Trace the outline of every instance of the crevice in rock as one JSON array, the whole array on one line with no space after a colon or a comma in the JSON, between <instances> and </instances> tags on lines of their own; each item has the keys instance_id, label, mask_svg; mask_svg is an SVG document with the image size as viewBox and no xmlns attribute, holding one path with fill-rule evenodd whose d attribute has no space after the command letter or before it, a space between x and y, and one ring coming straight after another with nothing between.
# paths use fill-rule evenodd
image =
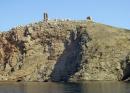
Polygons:
<instances>
[{"instance_id":1,"label":"crevice in rock","mask_svg":"<svg viewBox=\"0 0 130 93\"><path fill-rule=\"evenodd\" d=\"M70 77L76 73L76 72L80 70L80 66L83 58L83 54L84 50L88 49L87 48L87 44L86 46L87 42L89 42L91 40L87 32L86 33L86 28L83 29L78 27L78 28L75 29L77 30L71 31L70 36L69 42L65 42L65 49L58 59L54 67L54 69L51 75L51 80L54 81L68 81ZM85 48L87 49L84 49Z\"/></svg>"}]
</instances>

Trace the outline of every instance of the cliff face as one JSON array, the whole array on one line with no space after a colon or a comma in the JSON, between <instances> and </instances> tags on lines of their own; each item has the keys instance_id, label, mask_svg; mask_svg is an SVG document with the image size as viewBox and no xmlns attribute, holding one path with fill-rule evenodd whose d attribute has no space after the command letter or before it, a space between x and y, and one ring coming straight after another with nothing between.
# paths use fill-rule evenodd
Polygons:
<instances>
[{"instance_id":1,"label":"cliff face","mask_svg":"<svg viewBox=\"0 0 130 93\"><path fill-rule=\"evenodd\" d=\"M53 81L84 80L125 80L129 78L130 74L130 64L129 60L130 60L129 56L130 48L130 34L129 30L116 28L109 26L97 23L90 21L86 22L86 21L79 22L71 21L50 21L48 22L41 22L33 24L28 25L23 27L17 27L12 29L8 32L4 32L0 34L0 80L10 80L16 81L20 80L29 81L49 81L47 80Z\"/></svg>"}]
</instances>

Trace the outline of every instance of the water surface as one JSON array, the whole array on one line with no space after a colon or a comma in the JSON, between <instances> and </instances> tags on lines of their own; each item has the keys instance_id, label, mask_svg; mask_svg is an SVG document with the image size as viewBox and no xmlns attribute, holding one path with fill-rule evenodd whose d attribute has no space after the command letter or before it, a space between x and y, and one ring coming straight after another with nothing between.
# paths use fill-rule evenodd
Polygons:
<instances>
[{"instance_id":1,"label":"water surface","mask_svg":"<svg viewBox=\"0 0 130 93\"><path fill-rule=\"evenodd\" d=\"M40 82L0 82L0 93L130 93L130 83L128 82L120 82L104 81L84 81L86 82L70 83L56 83L46 82L48 83Z\"/></svg>"}]
</instances>

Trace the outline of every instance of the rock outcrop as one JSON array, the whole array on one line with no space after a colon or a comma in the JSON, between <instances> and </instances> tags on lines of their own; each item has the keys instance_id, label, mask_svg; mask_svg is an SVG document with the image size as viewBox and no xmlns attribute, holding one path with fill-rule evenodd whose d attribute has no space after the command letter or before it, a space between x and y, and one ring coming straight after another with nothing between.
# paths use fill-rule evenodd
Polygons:
<instances>
[{"instance_id":1,"label":"rock outcrop","mask_svg":"<svg viewBox=\"0 0 130 93\"><path fill-rule=\"evenodd\" d=\"M0 35L0 79L1 81L5 80L12 81L62 81L93 80L127 80L130 76L130 59L129 55L130 51L130 34L129 30L117 28L102 24L90 21L48 21L46 22L40 22L32 24L25 26L21 26L14 28L7 32L2 32Z\"/></svg>"}]
</instances>

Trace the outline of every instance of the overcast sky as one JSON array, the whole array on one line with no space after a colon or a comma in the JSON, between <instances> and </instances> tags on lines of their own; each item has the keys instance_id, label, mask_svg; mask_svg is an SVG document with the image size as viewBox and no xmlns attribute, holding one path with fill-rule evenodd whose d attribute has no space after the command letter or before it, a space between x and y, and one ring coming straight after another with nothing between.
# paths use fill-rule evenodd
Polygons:
<instances>
[{"instance_id":1,"label":"overcast sky","mask_svg":"<svg viewBox=\"0 0 130 93\"><path fill-rule=\"evenodd\" d=\"M7 31L11 28L20 25L25 25L32 22L36 22L42 20L43 16L43 12L48 12L49 16L50 19L59 18L66 18L78 20L80 19L84 19L88 16L92 16L95 21L98 22L104 23L109 25L118 26L116 27L126 28L130 29L130 0L0 0L0 31Z\"/></svg>"}]
</instances>

